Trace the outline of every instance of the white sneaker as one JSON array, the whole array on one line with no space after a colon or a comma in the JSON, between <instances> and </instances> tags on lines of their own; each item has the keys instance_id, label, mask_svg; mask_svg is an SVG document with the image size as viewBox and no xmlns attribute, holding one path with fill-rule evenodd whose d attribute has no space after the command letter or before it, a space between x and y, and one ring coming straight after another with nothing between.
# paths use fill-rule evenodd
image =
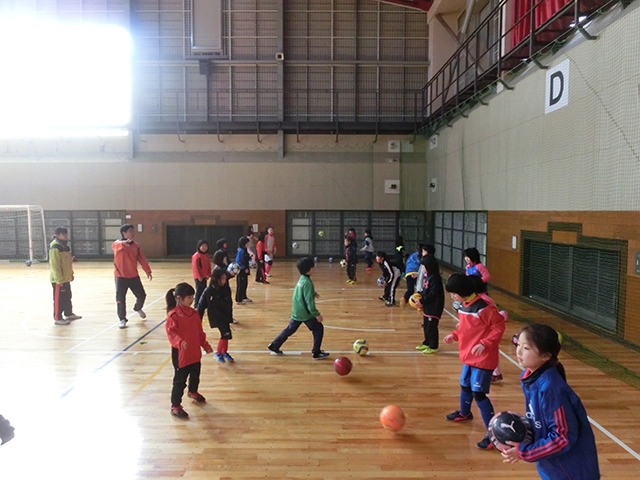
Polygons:
<instances>
[{"instance_id":1,"label":"white sneaker","mask_svg":"<svg viewBox=\"0 0 640 480\"><path fill-rule=\"evenodd\" d=\"M122 329L127 328L127 319L121 319L119 323L119 328Z\"/></svg>"},{"instance_id":2,"label":"white sneaker","mask_svg":"<svg viewBox=\"0 0 640 480\"><path fill-rule=\"evenodd\" d=\"M237 319L233 318L232 319L232 323L234 324L238 324L239 322Z\"/></svg>"},{"instance_id":3,"label":"white sneaker","mask_svg":"<svg viewBox=\"0 0 640 480\"><path fill-rule=\"evenodd\" d=\"M271 277L271 274L267 273L266 274L265 273L266 277Z\"/></svg>"},{"instance_id":4,"label":"white sneaker","mask_svg":"<svg viewBox=\"0 0 640 480\"><path fill-rule=\"evenodd\" d=\"M78 320L82 318L83 317L75 314L71 314L71 315L65 317L65 320L74 321L74 320Z\"/></svg>"},{"instance_id":5,"label":"white sneaker","mask_svg":"<svg viewBox=\"0 0 640 480\"><path fill-rule=\"evenodd\" d=\"M240 304L245 305L250 302L249 301L249 300L245 298L246 299L243 299L240 303Z\"/></svg>"},{"instance_id":6,"label":"white sneaker","mask_svg":"<svg viewBox=\"0 0 640 480\"><path fill-rule=\"evenodd\" d=\"M141 309L136 312L142 319L145 319L147 316L145 312Z\"/></svg>"},{"instance_id":7,"label":"white sneaker","mask_svg":"<svg viewBox=\"0 0 640 480\"><path fill-rule=\"evenodd\" d=\"M245 298L244 300L249 303L253 302L253 300L249 298Z\"/></svg>"},{"instance_id":8,"label":"white sneaker","mask_svg":"<svg viewBox=\"0 0 640 480\"><path fill-rule=\"evenodd\" d=\"M54 324L57 325L66 325L70 324L71 321L67 319L62 319L58 320L54 320Z\"/></svg>"}]
</instances>

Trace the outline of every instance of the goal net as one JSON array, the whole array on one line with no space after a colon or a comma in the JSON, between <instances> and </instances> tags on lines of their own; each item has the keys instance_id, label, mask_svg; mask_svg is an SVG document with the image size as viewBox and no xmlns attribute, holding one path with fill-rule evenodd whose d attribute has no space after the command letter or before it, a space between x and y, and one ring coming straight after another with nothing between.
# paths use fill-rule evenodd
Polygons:
<instances>
[{"instance_id":1,"label":"goal net","mask_svg":"<svg viewBox=\"0 0 640 480\"><path fill-rule=\"evenodd\" d=\"M48 260L48 247L45 229L44 214L42 206L26 205L0 205L0 260L11 261L26 261L35 262Z\"/></svg>"}]
</instances>

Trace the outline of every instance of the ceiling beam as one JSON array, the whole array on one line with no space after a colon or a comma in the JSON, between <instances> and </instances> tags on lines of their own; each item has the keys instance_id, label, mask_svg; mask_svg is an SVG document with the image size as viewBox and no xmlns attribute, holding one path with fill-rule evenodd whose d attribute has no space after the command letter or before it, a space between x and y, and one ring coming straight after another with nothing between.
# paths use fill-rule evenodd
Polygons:
<instances>
[{"instance_id":1,"label":"ceiling beam","mask_svg":"<svg viewBox=\"0 0 640 480\"><path fill-rule=\"evenodd\" d=\"M433 3L433 0L379 0L383 3L386 3L398 5L404 7L420 10L427 12L431 7Z\"/></svg>"}]
</instances>

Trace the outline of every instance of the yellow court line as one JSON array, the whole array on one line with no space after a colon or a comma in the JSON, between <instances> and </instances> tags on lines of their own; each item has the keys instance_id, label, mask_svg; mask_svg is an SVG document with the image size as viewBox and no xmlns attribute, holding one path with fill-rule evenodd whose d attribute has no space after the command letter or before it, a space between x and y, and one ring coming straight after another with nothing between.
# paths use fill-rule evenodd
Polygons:
<instances>
[{"instance_id":1,"label":"yellow court line","mask_svg":"<svg viewBox=\"0 0 640 480\"><path fill-rule=\"evenodd\" d=\"M123 407L127 407L144 388L163 370L171 359L171 356L168 356L164 362L159 366L157 370L150 375L133 394L124 404Z\"/></svg>"}]
</instances>

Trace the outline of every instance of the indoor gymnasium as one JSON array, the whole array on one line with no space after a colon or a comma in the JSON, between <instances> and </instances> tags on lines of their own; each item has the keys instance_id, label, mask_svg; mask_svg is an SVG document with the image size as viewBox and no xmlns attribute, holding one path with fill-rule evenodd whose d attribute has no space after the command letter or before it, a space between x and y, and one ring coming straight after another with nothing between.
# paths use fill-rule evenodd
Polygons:
<instances>
[{"instance_id":1,"label":"indoor gymnasium","mask_svg":"<svg viewBox=\"0 0 640 480\"><path fill-rule=\"evenodd\" d=\"M242 479L612 479L639 478L640 459L640 1L615 0L0 0L0 287L5 303L0 329L0 478L9 480Z\"/></svg>"}]
</instances>

